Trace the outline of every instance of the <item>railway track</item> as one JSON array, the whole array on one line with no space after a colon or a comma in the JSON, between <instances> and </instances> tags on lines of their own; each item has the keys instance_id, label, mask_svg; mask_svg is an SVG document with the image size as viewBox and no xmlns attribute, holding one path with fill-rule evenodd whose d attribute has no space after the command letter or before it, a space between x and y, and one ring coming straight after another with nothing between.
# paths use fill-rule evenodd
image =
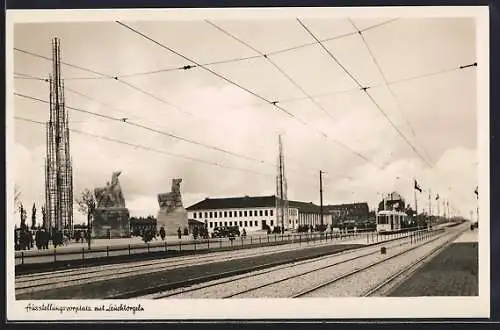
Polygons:
<instances>
[{"instance_id":1,"label":"railway track","mask_svg":"<svg viewBox=\"0 0 500 330\"><path fill-rule=\"evenodd\" d=\"M257 291L264 292L267 288L293 281L306 276L314 276L316 272L324 271L328 271L342 265L346 265L355 262L360 262L364 260L380 254L380 244L359 249L346 251L343 253L321 257L284 265L246 274L216 280L191 286L148 295L140 298L162 299L167 298L233 298L251 296ZM396 241L380 243L389 249L396 249L407 246L411 243L409 238L403 238ZM429 237L439 234L438 232L429 232ZM282 293L286 293L290 291L285 288Z\"/></svg>"},{"instance_id":2,"label":"railway track","mask_svg":"<svg viewBox=\"0 0 500 330\"><path fill-rule=\"evenodd\" d=\"M23 275L16 276L15 281L16 295L39 291L84 284L99 281L104 281L108 280L158 272L184 267L188 267L202 263L207 264L228 260L228 258L237 259L248 258L293 250L300 246L298 242L295 245L263 247L250 250L239 250L215 253L199 256L194 256L178 257L167 259L119 264L103 265L83 268L63 270L52 272L46 272ZM302 249L307 249L334 244L335 240L325 242L316 242L307 246L301 246Z\"/></svg>"},{"instance_id":3,"label":"railway track","mask_svg":"<svg viewBox=\"0 0 500 330\"><path fill-rule=\"evenodd\" d=\"M341 292L342 297L354 292L354 296L383 296L390 292L396 285L400 283L415 271L422 266L424 262L431 259L446 247L461 234L467 228L461 228L461 230L454 230L450 233L406 250L401 251L389 257L374 262L341 275L295 294L292 296L293 298L304 297L318 297L331 294L337 292ZM348 292L342 292L342 288L349 287L348 283L354 283L371 278L373 279L373 273L384 267L391 269L390 262L404 257L411 253L423 248L427 246L428 250L423 255L412 259L404 264L402 268L384 273L376 279L374 284L370 283L368 288L361 291L352 290Z\"/></svg>"}]
</instances>

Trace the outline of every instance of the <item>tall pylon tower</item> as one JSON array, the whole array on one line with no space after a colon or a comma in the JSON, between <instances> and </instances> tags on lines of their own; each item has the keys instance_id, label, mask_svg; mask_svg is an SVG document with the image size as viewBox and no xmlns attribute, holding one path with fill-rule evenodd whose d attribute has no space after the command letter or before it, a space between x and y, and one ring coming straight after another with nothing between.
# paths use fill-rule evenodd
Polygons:
<instances>
[{"instance_id":1,"label":"tall pylon tower","mask_svg":"<svg viewBox=\"0 0 500 330\"><path fill-rule=\"evenodd\" d=\"M285 174L285 167L283 147L281 133L278 137L278 141L279 145L277 166L276 187L276 204L277 220L278 224L282 229L289 228L288 200L287 197L287 182ZM293 226L296 224L292 224Z\"/></svg>"},{"instance_id":2,"label":"tall pylon tower","mask_svg":"<svg viewBox=\"0 0 500 330\"><path fill-rule=\"evenodd\" d=\"M46 185L46 203L47 217L46 228L49 232L58 231L65 231L73 234L73 189L72 162L70 154L70 144L68 120L68 114L65 109L64 86L61 76L61 68L60 41L57 37L52 40L52 51L53 71L49 78L50 86L50 115L49 120L46 124L46 159L45 163Z\"/></svg>"}]
</instances>

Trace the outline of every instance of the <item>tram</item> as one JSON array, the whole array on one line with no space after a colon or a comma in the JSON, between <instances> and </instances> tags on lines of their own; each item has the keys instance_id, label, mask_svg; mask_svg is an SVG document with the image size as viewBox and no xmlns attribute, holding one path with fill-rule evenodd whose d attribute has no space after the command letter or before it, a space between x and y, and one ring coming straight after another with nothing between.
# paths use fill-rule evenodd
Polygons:
<instances>
[{"instance_id":1,"label":"tram","mask_svg":"<svg viewBox=\"0 0 500 330\"><path fill-rule=\"evenodd\" d=\"M376 218L376 229L378 233L389 233L398 232L405 228L405 224L407 223L407 215L406 213L394 210L382 210L377 213Z\"/></svg>"},{"instance_id":2,"label":"tram","mask_svg":"<svg viewBox=\"0 0 500 330\"><path fill-rule=\"evenodd\" d=\"M376 214L376 229L378 233L391 233L398 232L404 230L408 228L409 221L408 216L405 211L405 201L398 192L393 192L383 197L385 198L379 203L378 211Z\"/></svg>"}]
</instances>

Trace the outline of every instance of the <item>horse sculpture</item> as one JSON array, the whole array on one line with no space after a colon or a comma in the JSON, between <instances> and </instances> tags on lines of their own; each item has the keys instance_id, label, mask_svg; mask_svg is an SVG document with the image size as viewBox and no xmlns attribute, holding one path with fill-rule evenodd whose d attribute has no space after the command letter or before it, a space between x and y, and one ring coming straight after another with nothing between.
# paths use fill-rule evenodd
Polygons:
<instances>
[{"instance_id":1,"label":"horse sculpture","mask_svg":"<svg viewBox=\"0 0 500 330\"><path fill-rule=\"evenodd\" d=\"M112 175L111 183L107 182L107 186L103 187L94 188L94 192L96 200L97 208L121 207L125 207L125 202L121 188L118 178L122 171L114 171Z\"/></svg>"},{"instance_id":2,"label":"horse sculpture","mask_svg":"<svg viewBox=\"0 0 500 330\"><path fill-rule=\"evenodd\" d=\"M178 178L176 179L172 179L172 183L171 192L168 193L158 194L158 200L160 208L163 212L169 213L178 207L182 207L182 201L180 189L180 185L183 179Z\"/></svg>"}]
</instances>

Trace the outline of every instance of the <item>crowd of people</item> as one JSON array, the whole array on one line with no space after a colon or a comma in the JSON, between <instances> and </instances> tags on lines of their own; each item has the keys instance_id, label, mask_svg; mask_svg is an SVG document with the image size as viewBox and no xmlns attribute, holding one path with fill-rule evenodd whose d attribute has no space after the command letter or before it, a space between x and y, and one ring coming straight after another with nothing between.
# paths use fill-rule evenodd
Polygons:
<instances>
[{"instance_id":1,"label":"crowd of people","mask_svg":"<svg viewBox=\"0 0 500 330\"><path fill-rule=\"evenodd\" d=\"M15 250L30 250L36 247L39 250L49 249L50 242L55 249L59 246L67 245L73 239L77 242L83 242L88 240L88 234L86 230L78 230L73 232L73 237L67 232L53 230L51 233L43 228L34 229L24 228L22 229L15 229Z\"/></svg>"}]
</instances>

